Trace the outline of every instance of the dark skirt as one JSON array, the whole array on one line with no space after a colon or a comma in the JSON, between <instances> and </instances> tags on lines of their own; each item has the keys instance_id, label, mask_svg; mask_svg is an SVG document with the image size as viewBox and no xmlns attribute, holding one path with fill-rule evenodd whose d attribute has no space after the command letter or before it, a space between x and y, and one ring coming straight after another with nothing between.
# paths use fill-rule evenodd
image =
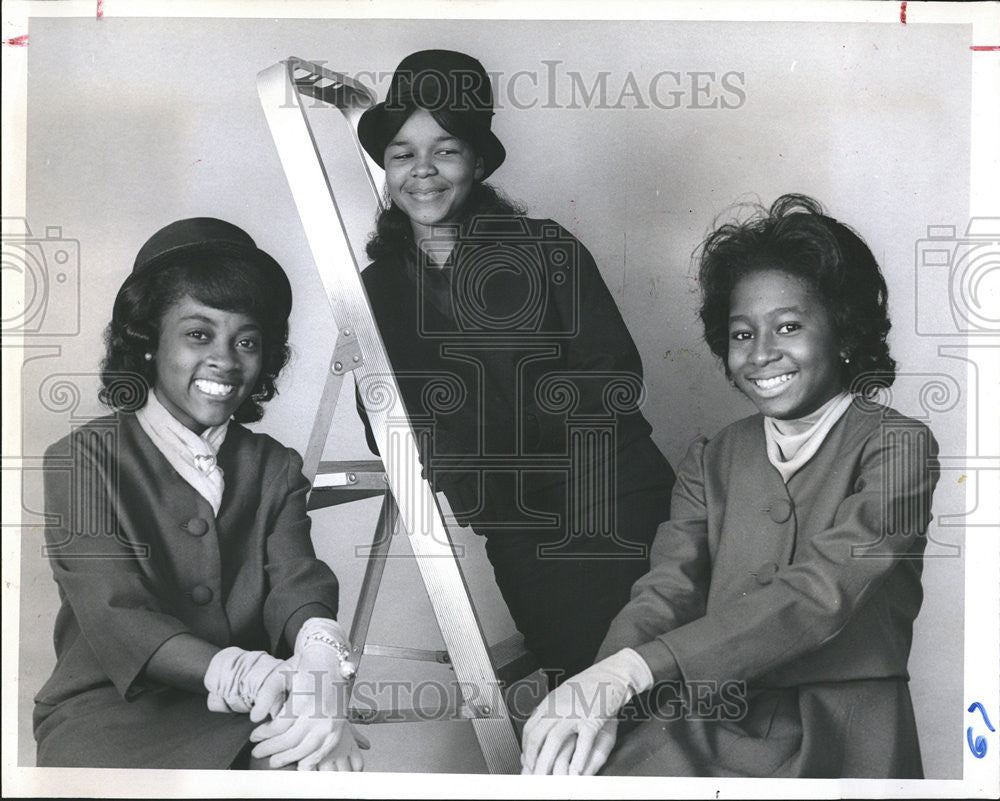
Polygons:
<instances>
[{"instance_id":1,"label":"dark skirt","mask_svg":"<svg viewBox=\"0 0 1000 801\"><path fill-rule=\"evenodd\" d=\"M93 767L161 769L229 769L248 742L249 734L255 726L246 714L215 713L208 710L205 696L174 689L143 693L131 701L125 702L112 686L98 688L54 706L35 702L35 738L37 742L37 766L42 767Z\"/></svg>"},{"instance_id":2,"label":"dark skirt","mask_svg":"<svg viewBox=\"0 0 1000 801\"><path fill-rule=\"evenodd\" d=\"M524 499L535 512L558 514L561 522L557 527L475 528L478 533L487 535L486 552L494 570L496 582L519 631L524 635L526 647L534 653L554 684L592 665L611 622L629 600L631 585L649 570L649 547L661 522L669 518L673 472L653 442L647 438L632 444L618 455L613 536L571 536L575 517L568 509L566 485L528 492ZM580 515L601 516L605 509L578 510Z\"/></svg>"},{"instance_id":3,"label":"dark skirt","mask_svg":"<svg viewBox=\"0 0 1000 801\"><path fill-rule=\"evenodd\" d=\"M917 731L907 681L899 677L816 684L762 691L750 698L737 719L700 719L676 705L660 706L658 712L637 724L621 723L617 745L600 774L605 775L685 776L698 777L867 778L920 779L923 775Z\"/></svg>"}]
</instances>

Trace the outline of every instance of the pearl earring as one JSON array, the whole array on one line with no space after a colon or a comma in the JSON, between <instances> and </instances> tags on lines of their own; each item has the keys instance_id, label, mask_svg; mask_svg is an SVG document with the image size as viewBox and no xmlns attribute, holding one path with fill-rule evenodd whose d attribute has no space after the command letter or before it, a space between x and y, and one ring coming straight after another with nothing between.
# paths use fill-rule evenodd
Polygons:
<instances>
[{"instance_id":1,"label":"pearl earring","mask_svg":"<svg viewBox=\"0 0 1000 801\"><path fill-rule=\"evenodd\" d=\"M153 354L149 352L144 353L144 358L147 362L152 360L153 358Z\"/></svg>"},{"instance_id":2,"label":"pearl earring","mask_svg":"<svg viewBox=\"0 0 1000 801\"><path fill-rule=\"evenodd\" d=\"M850 362L851 361L849 356L844 356L843 359L843 361L845 364L849 364Z\"/></svg>"}]
</instances>

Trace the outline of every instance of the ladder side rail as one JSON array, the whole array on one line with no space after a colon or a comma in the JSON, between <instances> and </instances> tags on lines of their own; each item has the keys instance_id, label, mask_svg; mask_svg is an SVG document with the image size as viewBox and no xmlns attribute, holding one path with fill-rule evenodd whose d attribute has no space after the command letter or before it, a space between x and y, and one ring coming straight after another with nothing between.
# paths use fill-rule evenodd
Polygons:
<instances>
[{"instance_id":1,"label":"ladder side rail","mask_svg":"<svg viewBox=\"0 0 1000 801\"><path fill-rule=\"evenodd\" d=\"M386 564L386 560L397 523L397 512L395 502L387 488L385 494L368 559L360 593L350 631L350 638L355 657L359 663L365 652L367 637L377 595Z\"/></svg>"}]
</instances>

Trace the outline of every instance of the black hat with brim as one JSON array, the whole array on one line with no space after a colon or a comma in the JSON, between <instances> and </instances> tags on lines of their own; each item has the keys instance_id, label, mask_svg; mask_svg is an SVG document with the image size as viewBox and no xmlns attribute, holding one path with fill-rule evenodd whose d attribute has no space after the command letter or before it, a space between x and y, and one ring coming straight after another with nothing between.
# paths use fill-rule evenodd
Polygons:
<instances>
[{"instance_id":1,"label":"black hat with brim","mask_svg":"<svg viewBox=\"0 0 1000 801\"><path fill-rule=\"evenodd\" d=\"M197 217L173 222L153 234L140 249L134 263L132 272L121 289L137 278L186 256L198 256L215 253L237 258L265 284L268 297L274 302L270 312L287 318L291 310L292 302L291 286L284 270L271 256L257 247L253 239L237 225L215 218Z\"/></svg>"},{"instance_id":2,"label":"black hat with brim","mask_svg":"<svg viewBox=\"0 0 1000 801\"><path fill-rule=\"evenodd\" d=\"M384 153L387 146L413 112L421 108L429 111L440 126L453 135L469 143L484 162L484 179L502 164L506 155L505 149L491 129L491 121L494 113L492 88L487 73L479 61L463 53L444 50L426 50L411 54L402 61L394 73L386 100L366 110L358 122L358 134L361 144L376 163L384 169Z\"/></svg>"}]
</instances>

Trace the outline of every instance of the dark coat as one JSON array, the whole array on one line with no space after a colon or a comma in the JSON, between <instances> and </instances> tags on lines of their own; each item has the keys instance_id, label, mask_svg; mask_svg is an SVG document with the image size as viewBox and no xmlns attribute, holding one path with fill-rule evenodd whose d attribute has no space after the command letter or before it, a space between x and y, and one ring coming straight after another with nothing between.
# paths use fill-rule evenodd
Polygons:
<instances>
[{"instance_id":1,"label":"dark coat","mask_svg":"<svg viewBox=\"0 0 1000 801\"><path fill-rule=\"evenodd\" d=\"M365 287L413 428L425 446L424 469L433 486L444 492L458 521L487 536L487 551L500 589L518 627L545 667L573 672L589 665L610 621L627 600L629 586L648 568L648 549L657 525L668 517L673 471L650 437L651 427L641 412L643 377L640 355L590 252L556 222L518 217L491 217L478 219L472 232L460 239L443 270L419 262L423 255L414 248L401 258L380 257L363 272ZM370 389L374 402L384 388L376 383ZM540 554L539 546L559 544L558 549Z\"/></svg>"},{"instance_id":2,"label":"dark coat","mask_svg":"<svg viewBox=\"0 0 1000 801\"><path fill-rule=\"evenodd\" d=\"M937 445L927 427L894 411L856 400L831 430L818 453L785 484L767 458L760 414L730 425L712 440L695 442L681 466L672 498L672 519L657 531L649 573L634 585L632 599L613 622L598 656L631 646L644 657L657 679L682 678L689 692L696 688L704 706L714 704L714 715L661 714L624 733L604 772L664 775L735 775L920 777L921 763L907 683L912 624L922 604L921 568L932 495L938 476Z\"/></svg>"},{"instance_id":3,"label":"dark coat","mask_svg":"<svg viewBox=\"0 0 1000 801\"><path fill-rule=\"evenodd\" d=\"M218 519L207 501L182 479L144 432L133 414L121 413L89 422L48 449L45 459L46 548L62 602L54 633L57 664L51 677L36 697L35 724L39 766L228 768L252 730L248 716L208 712L206 698L147 679L142 672L151 655L168 639L184 631L220 647L234 646L286 656L290 645L282 639L287 620L306 604L319 604L335 617L339 592L334 574L314 555L306 506L307 485L299 455L272 439L231 422L217 459L224 472L225 489Z\"/></svg>"},{"instance_id":4,"label":"dark coat","mask_svg":"<svg viewBox=\"0 0 1000 801\"><path fill-rule=\"evenodd\" d=\"M387 258L375 261L362 272L366 291L414 429L426 432L432 482L445 492L457 517L482 533L495 524L510 527L518 520L517 490L510 471L519 473L523 494L543 496L548 490L562 491L575 475L564 467L546 467L547 457L568 455L572 425L590 423L593 431L607 428L619 453L638 443L643 469L632 471L633 488L670 487L674 477L667 463L647 448L651 427L638 408L643 397L643 370L638 350L588 249L554 221L514 217L481 219L473 235L461 239L444 270L427 267L414 247L403 263ZM585 457L573 470L587 472L597 467ZM373 395L383 390L374 384Z\"/></svg>"}]
</instances>

